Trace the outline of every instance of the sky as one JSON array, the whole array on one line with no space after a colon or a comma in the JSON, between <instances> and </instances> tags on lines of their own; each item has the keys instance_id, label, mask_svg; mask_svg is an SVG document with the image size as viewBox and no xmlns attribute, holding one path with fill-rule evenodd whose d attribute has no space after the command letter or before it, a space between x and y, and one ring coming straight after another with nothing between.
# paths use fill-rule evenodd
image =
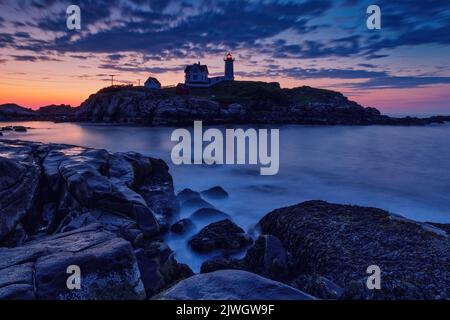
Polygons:
<instances>
[{"instance_id":1,"label":"sky","mask_svg":"<svg viewBox=\"0 0 450 320\"><path fill-rule=\"evenodd\" d=\"M110 75L115 75L116 84L142 84L150 75L158 78L163 85L173 85L184 81L184 66L200 61L208 65L211 75L223 75L224 66L223 58L229 50L236 59L235 66L236 80L276 81L288 88L305 85L339 91L364 106L375 107L388 114L450 114L450 0L360 0L101 0L97 1L87 0L0 0L0 104L10 102L33 108L51 104L69 104L77 106L93 93L110 84ZM66 25L68 5L77 4L81 10L81 30L69 30ZM368 5L377 4L381 10L381 29L369 30L366 25Z\"/></svg>"}]
</instances>

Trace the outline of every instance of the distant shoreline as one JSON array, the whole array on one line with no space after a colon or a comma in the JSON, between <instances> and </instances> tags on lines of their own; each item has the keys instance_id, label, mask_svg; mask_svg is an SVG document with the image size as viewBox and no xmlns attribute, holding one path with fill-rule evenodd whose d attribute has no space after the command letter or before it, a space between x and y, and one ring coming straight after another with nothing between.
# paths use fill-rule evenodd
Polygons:
<instances>
[{"instance_id":1,"label":"distant shoreline","mask_svg":"<svg viewBox=\"0 0 450 320\"><path fill-rule=\"evenodd\" d=\"M54 105L43 107L36 111L24 108L16 104L8 104L0 105L0 121L45 121L79 123L98 123L153 127L190 126L195 121L201 121L206 125L259 125L263 124L332 125L422 125L450 122L450 115L443 115L423 117L411 116L400 117L383 114L375 108L362 106L346 97L340 92L304 86L290 89L283 88L277 83L246 81L225 81L208 88L189 88L189 93L182 93L173 88L153 90L142 87L118 86L104 88L88 97L80 106L75 108L67 105Z\"/></svg>"}]
</instances>

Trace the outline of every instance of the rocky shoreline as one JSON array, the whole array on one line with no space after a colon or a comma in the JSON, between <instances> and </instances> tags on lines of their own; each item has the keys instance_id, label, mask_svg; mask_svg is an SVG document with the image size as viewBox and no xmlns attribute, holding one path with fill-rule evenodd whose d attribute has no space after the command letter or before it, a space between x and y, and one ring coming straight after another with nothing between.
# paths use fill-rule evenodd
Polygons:
<instances>
[{"instance_id":1,"label":"rocky shoreline","mask_svg":"<svg viewBox=\"0 0 450 320\"><path fill-rule=\"evenodd\" d=\"M256 223L261 235L255 237L235 224L229 215L214 208L206 199L227 199L228 193L219 187L199 192L187 189L175 195L168 167L163 161L132 152L115 154L102 150L57 144L48 144L0 139L0 299L296 299L450 299L450 254L449 225L414 222L378 209L311 201L273 211ZM203 262L200 274L195 275L188 266L177 261L173 252L164 240L168 233L184 234L190 230L195 233L188 241L194 251L215 253L216 257ZM382 271L382 290L370 290L365 286L368 265L378 265ZM81 290L68 290L67 285L67 268L71 265L79 266L82 274ZM179 220L179 207L192 209L191 218ZM243 259L231 258L230 253L246 252Z\"/></svg>"},{"instance_id":2,"label":"rocky shoreline","mask_svg":"<svg viewBox=\"0 0 450 320\"><path fill-rule=\"evenodd\" d=\"M203 121L204 125L223 124L279 124L336 125L417 125L440 124L450 121L450 116L435 116L426 118L408 117L397 118L384 115L375 108L362 106L338 92L308 87L301 87L290 89L280 88L279 83L272 83L241 81L225 82L208 89L194 88L190 95L180 96L175 94L174 89L152 90L141 87L113 87L105 88L92 95L76 108L64 105L43 107L35 111L12 104L0 105L0 120L14 121L33 120L46 120L58 122L84 122L157 126L179 126L192 125L194 120Z\"/></svg>"}]
</instances>

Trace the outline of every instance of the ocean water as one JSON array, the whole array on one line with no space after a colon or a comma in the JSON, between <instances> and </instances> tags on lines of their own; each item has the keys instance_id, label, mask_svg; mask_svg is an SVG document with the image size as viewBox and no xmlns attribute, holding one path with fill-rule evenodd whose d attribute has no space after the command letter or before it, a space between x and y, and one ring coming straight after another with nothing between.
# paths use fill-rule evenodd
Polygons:
<instances>
[{"instance_id":1,"label":"ocean water","mask_svg":"<svg viewBox=\"0 0 450 320\"><path fill-rule=\"evenodd\" d=\"M208 166L174 166L170 158L171 149L176 144L169 139L174 128L160 128L41 122L23 122L18 123L0 123L0 126L16 124L34 128L25 133L10 133L1 138L70 144L105 149L112 151L136 151L147 155L164 159L169 164L176 191L188 188L200 191L215 186L221 186L229 192L230 199L217 201L207 199L221 210L229 214L238 225L251 232L258 220L271 210L308 200L319 199L337 203L378 207L417 221L450 222L450 124L419 127L393 126L279 126L280 132L280 172L274 176L260 176L258 166L236 165ZM188 248L185 237L170 236L167 240L180 261L187 263L197 272L206 256L197 255ZM187 216L192 212L181 212L182 217Z\"/></svg>"}]
</instances>

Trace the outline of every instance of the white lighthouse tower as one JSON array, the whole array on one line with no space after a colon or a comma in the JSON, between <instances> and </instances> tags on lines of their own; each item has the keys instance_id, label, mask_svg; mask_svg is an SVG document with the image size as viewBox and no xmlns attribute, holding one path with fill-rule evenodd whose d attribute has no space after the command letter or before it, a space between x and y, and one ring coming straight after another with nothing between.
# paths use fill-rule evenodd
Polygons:
<instances>
[{"instance_id":1,"label":"white lighthouse tower","mask_svg":"<svg viewBox=\"0 0 450 320\"><path fill-rule=\"evenodd\" d=\"M235 60L230 52L229 51L224 60L225 62L225 80L234 80L234 62Z\"/></svg>"}]
</instances>

